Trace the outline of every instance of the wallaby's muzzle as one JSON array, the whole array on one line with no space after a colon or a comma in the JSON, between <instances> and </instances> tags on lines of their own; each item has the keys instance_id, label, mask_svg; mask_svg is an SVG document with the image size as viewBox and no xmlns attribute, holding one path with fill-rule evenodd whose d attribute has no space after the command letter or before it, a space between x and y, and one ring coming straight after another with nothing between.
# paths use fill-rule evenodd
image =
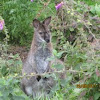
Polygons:
<instances>
[{"instance_id":1,"label":"wallaby's muzzle","mask_svg":"<svg viewBox=\"0 0 100 100\"><path fill-rule=\"evenodd\" d=\"M50 39L48 39L44 40L48 43L50 42Z\"/></svg>"},{"instance_id":2,"label":"wallaby's muzzle","mask_svg":"<svg viewBox=\"0 0 100 100\"><path fill-rule=\"evenodd\" d=\"M50 41L50 35L48 33L44 33L44 39L48 44Z\"/></svg>"}]
</instances>

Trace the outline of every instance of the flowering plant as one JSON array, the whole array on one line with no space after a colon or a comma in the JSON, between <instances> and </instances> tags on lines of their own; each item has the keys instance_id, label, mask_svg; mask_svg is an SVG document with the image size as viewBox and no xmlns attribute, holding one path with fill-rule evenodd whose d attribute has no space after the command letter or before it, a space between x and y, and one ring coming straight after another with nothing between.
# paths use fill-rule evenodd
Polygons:
<instances>
[{"instance_id":1,"label":"flowering plant","mask_svg":"<svg viewBox=\"0 0 100 100\"><path fill-rule=\"evenodd\" d=\"M7 42L9 39L8 31L5 25L4 18L3 20L2 16L0 16L0 32L4 34L5 34L5 38L4 39L6 43L7 43ZM1 33L0 35L2 35Z\"/></svg>"},{"instance_id":2,"label":"flowering plant","mask_svg":"<svg viewBox=\"0 0 100 100\"><path fill-rule=\"evenodd\" d=\"M32 3L34 0L31 0Z\"/></svg>"},{"instance_id":3,"label":"flowering plant","mask_svg":"<svg viewBox=\"0 0 100 100\"><path fill-rule=\"evenodd\" d=\"M56 10L60 9L64 3L62 2L60 3L55 6Z\"/></svg>"},{"instance_id":4,"label":"flowering plant","mask_svg":"<svg viewBox=\"0 0 100 100\"><path fill-rule=\"evenodd\" d=\"M4 21L0 16L0 30L3 30L4 26Z\"/></svg>"}]
</instances>

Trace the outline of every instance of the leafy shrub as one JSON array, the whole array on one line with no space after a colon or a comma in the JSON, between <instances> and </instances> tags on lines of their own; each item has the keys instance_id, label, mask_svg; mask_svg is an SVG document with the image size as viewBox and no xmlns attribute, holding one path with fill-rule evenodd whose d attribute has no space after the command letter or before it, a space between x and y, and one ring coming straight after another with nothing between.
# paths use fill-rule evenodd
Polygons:
<instances>
[{"instance_id":1,"label":"leafy shrub","mask_svg":"<svg viewBox=\"0 0 100 100\"><path fill-rule=\"evenodd\" d=\"M70 70L71 69L75 71L77 73L69 74L69 76L72 76L72 81L70 82L74 85L79 84L99 84L100 79L98 75L96 73L96 68L98 73L99 73L100 69L100 58L98 55L97 57L97 52L99 52L100 52L100 50L97 51L95 49L94 47L90 46L89 47L88 36L91 35L97 40L96 37L99 38L99 24L100 18L91 14L91 12L90 7L82 2L75 2L75 1L70 3L70 1L64 1L64 4L61 9L58 10L57 13L58 16L53 20L52 24L53 38L53 42L55 42L55 45L54 45L57 50L63 52L62 59L64 59L66 67L66 68ZM88 89L85 88L81 89L83 88L77 89L75 87L75 91L78 91L79 95L78 93L77 97L73 96L72 92L73 93L74 88L68 96L71 100L74 99L82 98L82 100L85 100L89 98L93 98L95 100L99 100L100 94L99 96L99 91L98 87L94 88ZM84 94L82 97L82 93ZM93 51L91 50L95 50L96 51ZM79 73L77 72L78 70L79 72ZM96 44L98 44L97 42ZM99 47L99 45L97 46ZM70 85L71 87L71 84Z\"/></svg>"},{"instance_id":2,"label":"leafy shrub","mask_svg":"<svg viewBox=\"0 0 100 100\"><path fill-rule=\"evenodd\" d=\"M9 37L7 33L8 33L5 24L3 27L3 30L0 31L1 33L5 34L5 37L3 38L4 42L1 42L0 40L0 100L12 100L10 99L19 100L24 100L24 98L25 96L27 100L27 98L20 89L19 84L19 79L15 78L19 75L20 75L20 71L22 70L20 70L22 66L22 63L20 57L19 58L18 54L14 55L10 54L7 53L7 48L9 47L7 43L9 39ZM3 20L1 16L0 15L0 20Z\"/></svg>"},{"instance_id":3,"label":"leafy shrub","mask_svg":"<svg viewBox=\"0 0 100 100\"><path fill-rule=\"evenodd\" d=\"M96 4L95 6L91 6L91 10L90 10L94 15L98 15L100 18L100 5L98 5Z\"/></svg>"},{"instance_id":4,"label":"leafy shrub","mask_svg":"<svg viewBox=\"0 0 100 100\"><path fill-rule=\"evenodd\" d=\"M56 60L54 59L59 58L65 53L67 53L64 59L67 70L67 77L65 80L61 79L59 79L59 73L55 73L51 74L55 79L56 81L56 85L52 90L51 95L53 96L51 100L59 99L64 100L62 99L77 100L78 98L82 98L82 100L85 100L90 97L93 96L94 100L98 100L99 96L99 88L89 88L91 89L85 88L77 88L77 84L99 84L100 79L99 78L96 73L96 69L98 72L100 69L100 59L97 55L95 51L95 53L91 50L94 49L90 47L86 48L86 49L81 46L78 45L74 47L75 46L71 45L67 42L66 46L67 46L64 51L57 53L57 52L55 49L53 52L55 56L55 58L51 58L51 60ZM8 99L7 100L13 99L16 100L30 100L30 98L28 97L21 91L19 83L20 83L20 78L22 77L20 73L21 73L21 70L22 64L18 55L10 55L3 52L3 55L1 55L0 60L0 98L2 100ZM58 65L53 67L58 68L60 68L61 71L62 67L63 66ZM84 97L81 95L84 94ZM66 63L66 59L67 57L67 61ZM46 76L48 77L48 73ZM47 98L43 99L44 100ZM87 52L88 51L90 52Z\"/></svg>"},{"instance_id":5,"label":"leafy shrub","mask_svg":"<svg viewBox=\"0 0 100 100\"><path fill-rule=\"evenodd\" d=\"M42 8L43 8L44 3L40 2L41 1L37 1L31 2L30 0L26 1L28 0L8 0L10 1L5 1L3 7L4 5L3 16L5 20L5 22L9 32L10 40L13 43L18 43L22 45L24 44L24 45L31 41L33 36L33 31L32 20L36 18L41 14L42 14L41 17L41 19L45 19L43 18L50 15L50 12L52 12L51 8L49 9L43 9L46 11L44 12L39 12L41 13L37 12ZM51 3L49 6L52 7ZM45 12L48 14L46 16Z\"/></svg>"},{"instance_id":6,"label":"leafy shrub","mask_svg":"<svg viewBox=\"0 0 100 100\"><path fill-rule=\"evenodd\" d=\"M26 100L24 99L29 100L27 99L28 97L24 95L20 89L19 85L18 87L19 80L12 78L14 77L10 77L6 79L4 78L0 79L0 100L12 100L10 99L15 100Z\"/></svg>"},{"instance_id":7,"label":"leafy shrub","mask_svg":"<svg viewBox=\"0 0 100 100\"><path fill-rule=\"evenodd\" d=\"M97 38L99 35L99 22L100 18L91 14L91 12L90 7L86 5L82 6L83 5L79 2L74 2L74 4L67 1L66 1L61 10L60 8L56 17L54 12L52 13L54 13L51 25L52 27L53 39L53 43L56 42L53 46L57 49L53 51L55 57L50 59L51 60L55 60L56 58L60 58L65 61L64 62L66 67L67 77L65 80L61 79L59 79L59 73L53 73L52 75L55 79L57 81L56 85L52 90L52 94L51 92L52 97L51 100L56 100L54 99L61 100L76 100L80 99L81 100L85 100L90 99L99 100L100 96L100 91L98 87L92 88L81 88L76 86L79 84L99 84L100 82L100 57L99 52L100 54L100 49L97 50L95 47L95 43L94 45L91 43L87 42L87 37L89 34L93 35L94 31ZM4 43L0 45L1 52L0 61L0 89L0 99L7 100L13 99L17 100L21 99L30 100L30 98L25 95L21 90L19 87L19 82L21 77L21 70L22 64L19 56L17 55L7 54L7 49ZM42 11L44 12L39 17L41 20L44 16L48 16L44 14L44 13L48 14L47 9L53 8L54 4L52 5L51 3L50 7L46 6L48 8ZM62 69L63 67L59 65L55 66L51 66L57 68ZM6 2L5 4L13 2L15 2L17 5L16 1L19 1L18 0L14 1ZM48 100L48 98L44 98L41 100ZM23 1L21 2L27 2L25 1L21 0ZM69 42L73 42L72 44ZM98 43L98 47L100 46ZM7 17L11 16L9 15L10 16L5 16ZM24 16L20 17L23 18L23 17ZM17 21L17 19L14 20ZM97 40L95 37L94 38Z\"/></svg>"},{"instance_id":8,"label":"leafy shrub","mask_svg":"<svg viewBox=\"0 0 100 100\"><path fill-rule=\"evenodd\" d=\"M99 24L100 18L96 16L95 17L91 15L90 7L87 5L83 3L79 2L74 2L70 3L69 1L66 1L62 8L57 11L57 15L59 15L53 20L51 26L52 24L53 37L53 41L56 41L57 39L56 46L57 44L57 49L58 49L62 50L64 47L64 43L66 46L66 41L68 41L72 43L76 40L80 40L80 44L81 42L83 43L84 41L84 45L86 44L88 36L91 35L94 39L95 37L94 32L98 38L99 34Z\"/></svg>"},{"instance_id":9,"label":"leafy shrub","mask_svg":"<svg viewBox=\"0 0 100 100\"><path fill-rule=\"evenodd\" d=\"M4 40L6 43L9 39L8 31L5 25L5 22L3 18L2 17L1 15L0 17L0 21L4 22L2 24L2 26L0 22L0 27L2 27L2 29L0 31L0 40L4 39Z\"/></svg>"},{"instance_id":10,"label":"leafy shrub","mask_svg":"<svg viewBox=\"0 0 100 100\"><path fill-rule=\"evenodd\" d=\"M34 4L30 2L25 0L20 0L22 1L18 0L12 0L8 1L5 1L4 5L3 16L5 20L6 25L9 31L10 39L10 41L14 41L13 40L17 43L18 41L20 44L24 44L25 40L27 44L27 40L30 40L30 36L32 35L33 31L32 32L32 27L30 27L30 23L31 23L33 18L34 18L35 13L33 13L35 9L34 10L32 9Z\"/></svg>"},{"instance_id":11,"label":"leafy shrub","mask_svg":"<svg viewBox=\"0 0 100 100\"><path fill-rule=\"evenodd\" d=\"M26 100L24 99L30 100L26 98L29 98L21 91L20 87L19 83L20 85L20 80L18 76L22 75L21 74L21 71L22 63L20 58L18 54L14 55L10 54L7 54L7 51L8 45L4 43L0 43L0 54L1 52L0 57L0 100L12 100L10 99L17 100Z\"/></svg>"}]
</instances>

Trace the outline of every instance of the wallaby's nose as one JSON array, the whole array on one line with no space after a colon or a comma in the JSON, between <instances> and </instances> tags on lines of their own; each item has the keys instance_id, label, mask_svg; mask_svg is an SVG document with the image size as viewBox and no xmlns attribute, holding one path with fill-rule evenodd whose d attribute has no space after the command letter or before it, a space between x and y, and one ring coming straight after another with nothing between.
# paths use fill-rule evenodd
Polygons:
<instances>
[{"instance_id":1,"label":"wallaby's nose","mask_svg":"<svg viewBox=\"0 0 100 100\"><path fill-rule=\"evenodd\" d=\"M44 40L48 43L51 41L48 39Z\"/></svg>"}]
</instances>

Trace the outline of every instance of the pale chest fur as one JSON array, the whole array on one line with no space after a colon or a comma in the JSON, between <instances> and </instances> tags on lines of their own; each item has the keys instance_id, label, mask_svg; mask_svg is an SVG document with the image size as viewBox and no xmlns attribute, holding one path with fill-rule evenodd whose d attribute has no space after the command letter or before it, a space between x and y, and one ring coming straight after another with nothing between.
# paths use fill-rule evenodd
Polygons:
<instances>
[{"instance_id":1,"label":"pale chest fur","mask_svg":"<svg viewBox=\"0 0 100 100\"><path fill-rule=\"evenodd\" d=\"M35 52L34 57L35 64L38 72L39 73L44 73L45 72L49 69L49 65L50 61L47 59L49 58L53 55L52 54L48 48L45 48L42 47L38 48L39 49Z\"/></svg>"}]
</instances>

